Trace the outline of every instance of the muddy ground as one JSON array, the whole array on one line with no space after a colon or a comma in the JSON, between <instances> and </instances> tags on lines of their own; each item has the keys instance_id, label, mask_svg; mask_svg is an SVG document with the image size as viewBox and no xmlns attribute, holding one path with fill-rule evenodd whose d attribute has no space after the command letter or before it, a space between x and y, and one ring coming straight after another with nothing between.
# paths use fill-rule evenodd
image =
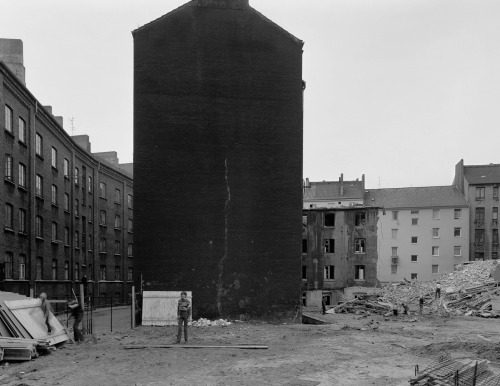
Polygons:
<instances>
[{"instance_id":1,"label":"muddy ground","mask_svg":"<svg viewBox=\"0 0 500 386\"><path fill-rule=\"evenodd\" d=\"M315 385L364 386L408 385L418 363L421 370L442 354L456 358L483 358L491 361L490 368L500 374L500 319L488 319L468 317L443 317L437 316L386 318L377 315L367 316L341 314L325 316L331 325L316 325L252 322L236 322L226 327L191 327L189 345L232 345L245 344L266 345L269 349L199 348L183 348L184 344L174 348L125 349L124 345L145 344L172 344L175 339L176 327L140 327L136 329L96 334L96 340L89 339L83 344L66 344L50 354L42 356L30 362L0 362L0 385L121 385L296 385L311 386Z\"/></svg>"}]
</instances>

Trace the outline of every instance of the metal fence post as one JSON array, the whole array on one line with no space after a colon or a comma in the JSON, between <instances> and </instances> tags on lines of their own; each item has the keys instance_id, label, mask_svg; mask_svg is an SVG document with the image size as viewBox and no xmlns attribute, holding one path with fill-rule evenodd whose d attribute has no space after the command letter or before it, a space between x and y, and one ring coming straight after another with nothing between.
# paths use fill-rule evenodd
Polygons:
<instances>
[{"instance_id":1,"label":"metal fence post","mask_svg":"<svg viewBox=\"0 0 500 386\"><path fill-rule=\"evenodd\" d=\"M135 329L135 286L132 286L132 298L131 315L131 328L134 329Z\"/></svg>"}]
</instances>

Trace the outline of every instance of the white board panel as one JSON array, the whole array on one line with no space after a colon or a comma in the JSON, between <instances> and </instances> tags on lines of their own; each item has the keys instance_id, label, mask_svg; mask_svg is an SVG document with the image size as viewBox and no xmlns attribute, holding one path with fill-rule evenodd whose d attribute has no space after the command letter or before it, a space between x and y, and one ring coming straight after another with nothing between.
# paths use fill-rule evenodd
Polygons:
<instances>
[{"instance_id":1,"label":"white board panel","mask_svg":"<svg viewBox=\"0 0 500 386\"><path fill-rule=\"evenodd\" d=\"M30 299L5 301L3 302L11 311L16 318L30 334L35 339L48 339L51 345L53 345L68 340L69 338L65 330L52 313L50 313L49 322L53 332L49 335L46 327L45 320L41 306L41 299Z\"/></svg>"},{"instance_id":2,"label":"white board panel","mask_svg":"<svg viewBox=\"0 0 500 386\"><path fill-rule=\"evenodd\" d=\"M169 325L177 325L177 307L178 301L181 297L181 291L144 291L143 294L142 319L142 325L162 326ZM187 295L187 299L191 302L191 315L192 313L192 291L186 291Z\"/></svg>"}]
</instances>

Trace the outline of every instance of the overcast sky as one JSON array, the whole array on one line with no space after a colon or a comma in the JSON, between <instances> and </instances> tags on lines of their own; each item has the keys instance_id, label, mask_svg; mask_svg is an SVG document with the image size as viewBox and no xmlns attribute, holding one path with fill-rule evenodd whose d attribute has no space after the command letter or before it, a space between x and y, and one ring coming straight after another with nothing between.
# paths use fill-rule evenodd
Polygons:
<instances>
[{"instance_id":1,"label":"overcast sky","mask_svg":"<svg viewBox=\"0 0 500 386\"><path fill-rule=\"evenodd\" d=\"M304 126L304 176L312 181L335 180L343 173L346 180L353 180L365 174L368 188L444 185L452 184L455 164L463 158L466 164L500 163L500 0L249 0L253 7L304 42L303 78L306 82ZM0 37L23 39L27 87L43 105L52 105L54 115L63 116L65 129L70 134L89 134L93 152L116 150L121 163L133 162L133 42L131 31L187 2L180 0L0 0Z\"/></svg>"}]
</instances>

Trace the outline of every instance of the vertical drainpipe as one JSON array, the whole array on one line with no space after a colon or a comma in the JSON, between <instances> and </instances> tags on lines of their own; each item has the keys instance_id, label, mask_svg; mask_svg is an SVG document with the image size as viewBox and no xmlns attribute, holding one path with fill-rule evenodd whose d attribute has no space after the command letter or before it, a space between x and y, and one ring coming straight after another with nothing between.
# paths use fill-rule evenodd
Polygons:
<instances>
[{"instance_id":1,"label":"vertical drainpipe","mask_svg":"<svg viewBox=\"0 0 500 386\"><path fill-rule=\"evenodd\" d=\"M27 218L29 230L29 240L28 249L29 247L28 271L30 274L30 295L33 296L36 292L36 253L35 246L36 246L35 235L36 199L35 192L35 161L36 157L35 153L36 117L38 110L38 103L35 99L34 112L32 110L31 119L31 124L29 149L29 163L30 167L28 187L30 197L29 202L29 210L30 216Z\"/></svg>"},{"instance_id":2,"label":"vertical drainpipe","mask_svg":"<svg viewBox=\"0 0 500 386\"><path fill-rule=\"evenodd\" d=\"M70 243L70 277L72 284L72 289L76 283L77 278L75 278L75 264L74 253L76 245L75 244L75 218L74 220L75 212L75 191L74 187L75 179L75 150L73 146L71 148L71 168L69 172L70 176L70 204L69 202L71 219L70 224L70 231L71 229L70 238L71 242Z\"/></svg>"},{"instance_id":3,"label":"vertical drainpipe","mask_svg":"<svg viewBox=\"0 0 500 386\"><path fill-rule=\"evenodd\" d=\"M125 293L127 285L125 267L126 256L127 250L126 245L126 233L124 225L125 219L125 209L126 205L125 198L126 180L123 178L122 191L120 199L122 204L121 207L122 208L121 213L121 222L120 227L121 225L121 255L122 259L121 263L122 291L122 302L125 298Z\"/></svg>"},{"instance_id":4,"label":"vertical drainpipe","mask_svg":"<svg viewBox=\"0 0 500 386\"><path fill-rule=\"evenodd\" d=\"M93 208L94 214L93 218L94 230L94 266L96 261L100 262L100 246L98 237L99 237L100 228L99 221L100 223L98 203L100 202L99 193L99 176L101 163L98 159L98 163L96 175L94 177L94 210ZM96 277L97 287L97 296L100 296L100 266L99 266ZM96 268L94 267L94 272L96 272ZM96 259L96 255L98 256Z\"/></svg>"}]
</instances>

